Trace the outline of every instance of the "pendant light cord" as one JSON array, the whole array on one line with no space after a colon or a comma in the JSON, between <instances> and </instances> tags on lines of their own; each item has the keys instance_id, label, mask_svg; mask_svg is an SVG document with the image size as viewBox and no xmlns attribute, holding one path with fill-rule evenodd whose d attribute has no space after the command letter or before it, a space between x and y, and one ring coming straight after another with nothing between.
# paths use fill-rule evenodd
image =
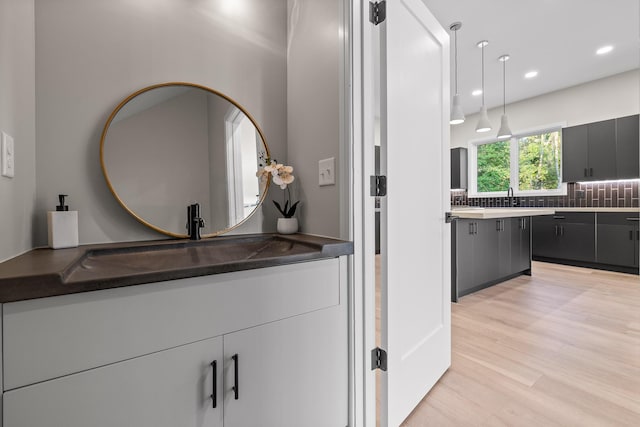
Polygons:
<instances>
[{"instance_id":1,"label":"pendant light cord","mask_svg":"<svg viewBox=\"0 0 640 427\"><path fill-rule=\"evenodd\" d=\"M503 114L506 114L506 58L502 61L503 63Z\"/></svg>"},{"instance_id":2,"label":"pendant light cord","mask_svg":"<svg viewBox=\"0 0 640 427\"><path fill-rule=\"evenodd\" d=\"M454 59L455 77L455 95L458 95L458 71L457 50L457 30L455 30L454 33L454 41L455 55Z\"/></svg>"},{"instance_id":3,"label":"pendant light cord","mask_svg":"<svg viewBox=\"0 0 640 427\"><path fill-rule=\"evenodd\" d=\"M482 79L482 105L484 108L485 104L484 83L484 47L485 47L484 43L482 43L481 50L481 55L482 71L481 75Z\"/></svg>"}]
</instances>

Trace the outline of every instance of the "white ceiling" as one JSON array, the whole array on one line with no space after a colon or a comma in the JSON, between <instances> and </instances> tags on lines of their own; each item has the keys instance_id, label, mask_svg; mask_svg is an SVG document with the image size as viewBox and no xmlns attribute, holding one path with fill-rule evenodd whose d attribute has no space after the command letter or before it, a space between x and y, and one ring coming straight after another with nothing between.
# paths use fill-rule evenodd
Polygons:
<instances>
[{"instance_id":1,"label":"white ceiling","mask_svg":"<svg viewBox=\"0 0 640 427\"><path fill-rule=\"evenodd\" d=\"M485 47L485 104L490 108L502 105L502 63L496 59L503 54L509 54L511 58L506 64L506 103L510 103L637 68L640 64L640 1L636 0L423 0L444 28L448 30L452 22L461 21L462 26L458 33L458 90L465 115L479 112L482 97L471 96L471 91L481 88L481 49L476 47L477 41L488 40L490 44ZM605 55L596 55L595 51L605 45L613 45L613 51ZM539 73L535 79L524 79L524 73L536 69ZM451 35L452 95L453 91L453 31Z\"/></svg>"}]
</instances>

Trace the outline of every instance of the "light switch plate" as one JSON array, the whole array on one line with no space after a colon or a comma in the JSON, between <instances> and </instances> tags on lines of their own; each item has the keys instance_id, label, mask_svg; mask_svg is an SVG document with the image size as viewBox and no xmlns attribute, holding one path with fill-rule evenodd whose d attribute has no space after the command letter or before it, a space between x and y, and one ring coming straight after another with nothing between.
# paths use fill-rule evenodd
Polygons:
<instances>
[{"instance_id":1,"label":"light switch plate","mask_svg":"<svg viewBox=\"0 0 640 427\"><path fill-rule=\"evenodd\" d=\"M1 173L3 177L13 178L15 173L15 160L14 141L12 137L4 132L1 132L1 143L0 145L2 157L2 167Z\"/></svg>"},{"instance_id":2,"label":"light switch plate","mask_svg":"<svg viewBox=\"0 0 640 427\"><path fill-rule=\"evenodd\" d=\"M335 185L336 181L335 176L335 159L334 157L322 160L319 161L319 185L322 186Z\"/></svg>"}]
</instances>

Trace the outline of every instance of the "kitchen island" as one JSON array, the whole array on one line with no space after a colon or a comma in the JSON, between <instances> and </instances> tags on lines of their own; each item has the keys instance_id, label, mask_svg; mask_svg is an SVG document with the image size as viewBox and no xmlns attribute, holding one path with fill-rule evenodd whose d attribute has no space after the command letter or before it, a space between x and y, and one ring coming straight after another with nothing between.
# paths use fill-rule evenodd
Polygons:
<instances>
[{"instance_id":1,"label":"kitchen island","mask_svg":"<svg viewBox=\"0 0 640 427\"><path fill-rule=\"evenodd\" d=\"M452 216L457 219L452 226L452 301L457 302L458 298L517 276L522 274L531 275L531 217L535 216L554 215L555 208L482 208L466 207L452 210Z\"/></svg>"}]
</instances>

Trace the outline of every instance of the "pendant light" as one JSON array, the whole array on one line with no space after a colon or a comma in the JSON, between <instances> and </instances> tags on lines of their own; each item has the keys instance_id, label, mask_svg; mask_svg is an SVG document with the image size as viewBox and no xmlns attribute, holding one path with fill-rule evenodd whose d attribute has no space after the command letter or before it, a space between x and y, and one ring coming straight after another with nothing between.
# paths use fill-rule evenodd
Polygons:
<instances>
[{"instance_id":1,"label":"pendant light","mask_svg":"<svg viewBox=\"0 0 640 427\"><path fill-rule=\"evenodd\" d=\"M511 137L512 133L508 123L506 112L506 62L510 59L510 55L504 54L497 59L503 63L503 113L501 117L501 124L497 136L498 139L506 139Z\"/></svg>"},{"instance_id":2,"label":"pendant light","mask_svg":"<svg viewBox=\"0 0 640 427\"><path fill-rule=\"evenodd\" d=\"M477 43L477 47L481 48L482 54L482 70L481 74L482 78L482 106L479 115L479 119L478 123L476 127L476 132L481 133L489 131L492 129L491 125L488 118L487 110L485 104L484 81L484 47L488 45L488 41L484 40Z\"/></svg>"},{"instance_id":3,"label":"pendant light","mask_svg":"<svg viewBox=\"0 0 640 427\"><path fill-rule=\"evenodd\" d=\"M463 123L465 121L465 117L460 103L458 91L458 75L457 52L457 31L461 28L462 24L461 22L455 22L449 26L450 30L454 32L454 94L452 102L451 114L450 119L450 124L454 125Z\"/></svg>"}]
</instances>

